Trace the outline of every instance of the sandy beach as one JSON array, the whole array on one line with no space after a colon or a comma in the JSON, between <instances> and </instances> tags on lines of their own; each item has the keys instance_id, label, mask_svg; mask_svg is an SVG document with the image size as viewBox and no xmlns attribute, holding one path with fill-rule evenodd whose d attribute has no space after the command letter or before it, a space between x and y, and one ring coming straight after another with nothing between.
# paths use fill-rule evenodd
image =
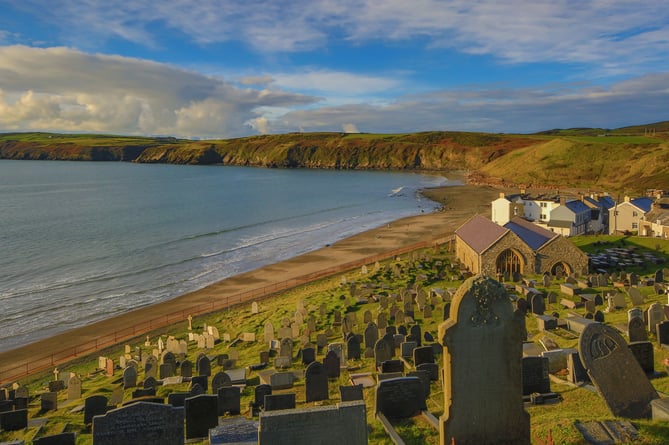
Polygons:
<instances>
[{"instance_id":1,"label":"sandy beach","mask_svg":"<svg viewBox=\"0 0 669 445\"><path fill-rule=\"evenodd\" d=\"M490 211L490 202L497 197L498 191L490 187L463 185L424 190L425 196L442 204L443 210L398 220L291 259L273 264L229 278L194 292L183 295L168 301L134 310L87 326L71 330L0 354L0 384L11 383L20 374L36 372L70 360L76 350L77 355L83 355L152 330L160 325L149 325L148 320L164 319L163 325L179 322L196 309L214 305L218 308L224 307L230 296L245 293L249 295L249 301L254 299L253 291L272 289L277 284L329 269L340 267L373 256L420 243L432 244L448 236L469 217L479 213L487 215Z\"/></svg>"}]
</instances>

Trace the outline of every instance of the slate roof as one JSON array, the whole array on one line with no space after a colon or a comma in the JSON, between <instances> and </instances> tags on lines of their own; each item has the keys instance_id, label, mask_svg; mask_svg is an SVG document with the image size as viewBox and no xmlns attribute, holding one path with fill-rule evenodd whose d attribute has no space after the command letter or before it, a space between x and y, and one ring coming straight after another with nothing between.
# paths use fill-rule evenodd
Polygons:
<instances>
[{"instance_id":1,"label":"slate roof","mask_svg":"<svg viewBox=\"0 0 669 445\"><path fill-rule=\"evenodd\" d=\"M572 200L565 203L565 206L570 210L576 214L577 214L589 211L591 209L585 204L579 200Z\"/></svg>"},{"instance_id":2,"label":"slate roof","mask_svg":"<svg viewBox=\"0 0 669 445\"><path fill-rule=\"evenodd\" d=\"M503 226L512 231L528 245L531 249L535 251L539 249L554 238L559 235L519 217L515 217Z\"/></svg>"},{"instance_id":3,"label":"slate roof","mask_svg":"<svg viewBox=\"0 0 669 445\"><path fill-rule=\"evenodd\" d=\"M641 198L637 198L630 201L630 203L642 210L645 213L649 212L651 209L653 201L651 198L647 198L643 197Z\"/></svg>"},{"instance_id":4,"label":"slate roof","mask_svg":"<svg viewBox=\"0 0 669 445\"><path fill-rule=\"evenodd\" d=\"M475 251L480 254L486 250L494 243L510 230L497 224L480 215L476 215L457 229L454 233Z\"/></svg>"},{"instance_id":5,"label":"slate roof","mask_svg":"<svg viewBox=\"0 0 669 445\"><path fill-rule=\"evenodd\" d=\"M601 207L607 210L612 209L615 205L615 201L611 197L606 195L602 195L596 199L589 196L585 196L585 201L590 202L592 206Z\"/></svg>"}]
</instances>

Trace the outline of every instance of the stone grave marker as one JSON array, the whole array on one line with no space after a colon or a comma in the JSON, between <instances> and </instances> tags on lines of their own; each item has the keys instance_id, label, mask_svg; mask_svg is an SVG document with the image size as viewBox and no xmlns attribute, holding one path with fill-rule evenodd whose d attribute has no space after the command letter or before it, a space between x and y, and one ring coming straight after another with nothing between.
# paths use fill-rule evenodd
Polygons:
<instances>
[{"instance_id":1,"label":"stone grave marker","mask_svg":"<svg viewBox=\"0 0 669 445\"><path fill-rule=\"evenodd\" d=\"M444 348L444 413L440 419L441 443L449 443L453 440L463 443L497 443L530 444L529 414L523 408L522 387L522 345L524 334L524 317L516 313L503 285L493 279L478 275L468 279L460 286L452 302L451 317L439 326L439 336ZM495 385L480 385L487 381L495 381ZM456 388L467 388L467 391L457 391ZM474 347L478 354L470 353ZM477 425L476 429L470 428L473 423Z\"/></svg>"},{"instance_id":2,"label":"stone grave marker","mask_svg":"<svg viewBox=\"0 0 669 445\"><path fill-rule=\"evenodd\" d=\"M308 365L316 360L316 349L312 347L306 347L302 349L302 362L304 365Z\"/></svg>"},{"instance_id":3,"label":"stone grave marker","mask_svg":"<svg viewBox=\"0 0 669 445\"><path fill-rule=\"evenodd\" d=\"M259 307L258 303L254 301L251 306L251 310L252 314L258 314L259 312Z\"/></svg>"},{"instance_id":4,"label":"stone grave marker","mask_svg":"<svg viewBox=\"0 0 669 445\"><path fill-rule=\"evenodd\" d=\"M413 358L414 366L416 367L422 364L427 363L434 363L434 349L430 346L421 346L423 347L418 347L413 350Z\"/></svg>"},{"instance_id":5,"label":"stone grave marker","mask_svg":"<svg viewBox=\"0 0 669 445\"><path fill-rule=\"evenodd\" d=\"M658 323L656 327L656 334L658 345L660 348L664 345L669 345L669 321L663 321ZM638 341L643 341L642 339Z\"/></svg>"},{"instance_id":6,"label":"stone grave marker","mask_svg":"<svg viewBox=\"0 0 669 445\"><path fill-rule=\"evenodd\" d=\"M644 299L639 290L637 287L630 287L626 289L629 296L631 300L633 306L639 306L643 304L644 303Z\"/></svg>"},{"instance_id":7,"label":"stone grave marker","mask_svg":"<svg viewBox=\"0 0 669 445\"><path fill-rule=\"evenodd\" d=\"M404 371L404 361L397 359L394 359L385 361L381 364L381 371L383 374L392 373L400 373L400 376Z\"/></svg>"},{"instance_id":8,"label":"stone grave marker","mask_svg":"<svg viewBox=\"0 0 669 445\"><path fill-rule=\"evenodd\" d=\"M93 444L98 445L145 444L184 445L184 417L183 408L175 408L169 405L141 402L133 404L112 410L103 415L98 415L93 418Z\"/></svg>"},{"instance_id":9,"label":"stone grave marker","mask_svg":"<svg viewBox=\"0 0 669 445\"><path fill-rule=\"evenodd\" d=\"M157 373L158 369L156 356L151 355L147 355L144 365L144 373L145 379L151 377L155 379L157 377Z\"/></svg>"},{"instance_id":10,"label":"stone grave marker","mask_svg":"<svg viewBox=\"0 0 669 445\"><path fill-rule=\"evenodd\" d=\"M375 343L378 339L378 329L377 325L372 322L369 322L364 332L364 340L366 348L373 348Z\"/></svg>"},{"instance_id":11,"label":"stone grave marker","mask_svg":"<svg viewBox=\"0 0 669 445\"><path fill-rule=\"evenodd\" d=\"M343 402L356 401L360 400L364 400L363 391L363 385L359 384L358 385L346 386L339 386L340 392L340 400Z\"/></svg>"},{"instance_id":12,"label":"stone grave marker","mask_svg":"<svg viewBox=\"0 0 669 445\"><path fill-rule=\"evenodd\" d=\"M647 311L648 328L649 332L655 332L657 324L664 320L664 311L663 306L659 303L655 302L650 305Z\"/></svg>"},{"instance_id":13,"label":"stone grave marker","mask_svg":"<svg viewBox=\"0 0 669 445\"><path fill-rule=\"evenodd\" d=\"M617 309L622 309L626 307L627 305L626 300L624 294L620 292L616 292L613 296L613 306Z\"/></svg>"},{"instance_id":14,"label":"stone grave marker","mask_svg":"<svg viewBox=\"0 0 669 445\"><path fill-rule=\"evenodd\" d=\"M233 415L237 415L241 412L240 399L240 388L235 386L223 386L218 389L217 394L217 402L218 416L222 416L226 413Z\"/></svg>"},{"instance_id":15,"label":"stone grave marker","mask_svg":"<svg viewBox=\"0 0 669 445\"><path fill-rule=\"evenodd\" d=\"M326 334L318 334L316 338L316 343L318 348L322 348L327 346L328 340L328 338Z\"/></svg>"},{"instance_id":16,"label":"stone grave marker","mask_svg":"<svg viewBox=\"0 0 669 445\"><path fill-rule=\"evenodd\" d=\"M648 341L641 341L637 342L632 342L627 345L641 367L646 374L653 375L655 371L654 366L654 351L653 344Z\"/></svg>"},{"instance_id":17,"label":"stone grave marker","mask_svg":"<svg viewBox=\"0 0 669 445\"><path fill-rule=\"evenodd\" d=\"M115 368L113 359L108 358L106 364L106 376L110 377L114 375L114 368Z\"/></svg>"},{"instance_id":18,"label":"stone grave marker","mask_svg":"<svg viewBox=\"0 0 669 445\"><path fill-rule=\"evenodd\" d=\"M186 359L182 363L181 361L180 370L180 375L183 377L192 377L192 371L193 365L191 361Z\"/></svg>"},{"instance_id":19,"label":"stone grave marker","mask_svg":"<svg viewBox=\"0 0 669 445\"><path fill-rule=\"evenodd\" d=\"M641 308L635 307L629 310L628 311L628 321L631 321L632 318L638 318L642 320L642 323L644 319L643 314L643 310L642 312Z\"/></svg>"},{"instance_id":20,"label":"stone grave marker","mask_svg":"<svg viewBox=\"0 0 669 445\"><path fill-rule=\"evenodd\" d=\"M650 401L659 397L621 335L612 327L598 323L586 326L579 339L579 355L584 366L588 371L588 375L599 391L614 416L626 418L649 418L651 414Z\"/></svg>"},{"instance_id":21,"label":"stone grave marker","mask_svg":"<svg viewBox=\"0 0 669 445\"><path fill-rule=\"evenodd\" d=\"M411 417L421 412L427 410L424 392L423 385L420 379L416 377L399 377L380 381L377 386L376 390L375 409L375 413L381 413L388 418L404 418Z\"/></svg>"},{"instance_id":22,"label":"stone grave marker","mask_svg":"<svg viewBox=\"0 0 669 445\"><path fill-rule=\"evenodd\" d=\"M343 402L336 405L274 411L261 413L260 417L257 444L262 445L282 445L305 444L337 445L341 444L354 445L363 445L368 443L365 403L360 401Z\"/></svg>"},{"instance_id":23,"label":"stone grave marker","mask_svg":"<svg viewBox=\"0 0 669 445\"><path fill-rule=\"evenodd\" d=\"M105 414L107 412L108 402L107 398L102 395L95 395L87 397L84 401L84 424L87 425L91 424L94 416L101 415Z\"/></svg>"},{"instance_id":24,"label":"stone grave marker","mask_svg":"<svg viewBox=\"0 0 669 445\"><path fill-rule=\"evenodd\" d=\"M360 340L359 340L358 336L354 335L347 340L347 359L352 360L360 360L361 356Z\"/></svg>"},{"instance_id":25,"label":"stone grave marker","mask_svg":"<svg viewBox=\"0 0 669 445\"><path fill-rule=\"evenodd\" d=\"M381 365L384 361L392 359L394 352L394 345L391 345L388 341L382 338L375 343L374 348L374 354L376 365L377 367Z\"/></svg>"},{"instance_id":26,"label":"stone grave marker","mask_svg":"<svg viewBox=\"0 0 669 445\"><path fill-rule=\"evenodd\" d=\"M109 403L110 406L117 406L123 403L123 401L124 391L122 386L118 386L113 389Z\"/></svg>"},{"instance_id":27,"label":"stone grave marker","mask_svg":"<svg viewBox=\"0 0 669 445\"><path fill-rule=\"evenodd\" d=\"M323 361L323 365L329 378L338 378L340 374L341 365L340 359L334 351L330 350L326 355Z\"/></svg>"},{"instance_id":28,"label":"stone grave marker","mask_svg":"<svg viewBox=\"0 0 669 445\"><path fill-rule=\"evenodd\" d=\"M548 358L544 357L522 357L522 385L523 395L529 395L533 393L550 393L549 363Z\"/></svg>"},{"instance_id":29,"label":"stone grave marker","mask_svg":"<svg viewBox=\"0 0 669 445\"><path fill-rule=\"evenodd\" d=\"M80 378L76 375L72 375L69 380L68 385L67 400L76 400L81 398L82 390L82 383Z\"/></svg>"},{"instance_id":30,"label":"stone grave marker","mask_svg":"<svg viewBox=\"0 0 669 445\"><path fill-rule=\"evenodd\" d=\"M312 362L307 367L305 371L305 382L306 402L325 400L329 399L328 386L328 372L322 364L318 362Z\"/></svg>"},{"instance_id":31,"label":"stone grave marker","mask_svg":"<svg viewBox=\"0 0 669 445\"><path fill-rule=\"evenodd\" d=\"M191 379L191 385L190 392L195 395L204 394L208 391L209 386L208 381L209 380L208 376L192 376ZM196 386L200 388L202 392L197 391Z\"/></svg>"},{"instance_id":32,"label":"stone grave marker","mask_svg":"<svg viewBox=\"0 0 669 445\"><path fill-rule=\"evenodd\" d=\"M209 359L206 355L200 355L197 360L196 365L198 376L211 376L211 363Z\"/></svg>"},{"instance_id":33,"label":"stone grave marker","mask_svg":"<svg viewBox=\"0 0 669 445\"><path fill-rule=\"evenodd\" d=\"M628 320L628 328L627 328L629 340L631 342L644 341L648 341L648 336L646 328L642 318L634 316Z\"/></svg>"},{"instance_id":34,"label":"stone grave marker","mask_svg":"<svg viewBox=\"0 0 669 445\"><path fill-rule=\"evenodd\" d=\"M65 433L55 434L41 437L33 440L33 445L75 445L76 437L75 432L67 432Z\"/></svg>"},{"instance_id":35,"label":"stone grave marker","mask_svg":"<svg viewBox=\"0 0 669 445\"><path fill-rule=\"evenodd\" d=\"M249 444L258 444L258 431L259 425L257 421L237 417L221 419L218 426L209 430L209 445L237 444L242 445Z\"/></svg>"},{"instance_id":36,"label":"stone grave marker","mask_svg":"<svg viewBox=\"0 0 669 445\"><path fill-rule=\"evenodd\" d=\"M264 407L264 399L265 395L272 395L272 389L271 385L267 384L259 384L254 389L254 402L256 406L260 407Z\"/></svg>"},{"instance_id":37,"label":"stone grave marker","mask_svg":"<svg viewBox=\"0 0 669 445\"><path fill-rule=\"evenodd\" d=\"M294 409L296 405L296 399L294 393L285 393L283 394L273 394L265 395L264 400L264 411L274 411L279 410Z\"/></svg>"},{"instance_id":38,"label":"stone grave marker","mask_svg":"<svg viewBox=\"0 0 669 445\"><path fill-rule=\"evenodd\" d=\"M46 392L41 394L41 411L45 412L58 409L58 405L57 394L56 392Z\"/></svg>"},{"instance_id":39,"label":"stone grave marker","mask_svg":"<svg viewBox=\"0 0 669 445\"><path fill-rule=\"evenodd\" d=\"M217 372L213 377L211 383L212 394L218 394L219 389L223 387L231 386L232 384L231 380L228 374L224 372Z\"/></svg>"},{"instance_id":40,"label":"stone grave marker","mask_svg":"<svg viewBox=\"0 0 669 445\"><path fill-rule=\"evenodd\" d=\"M218 406L217 408L218 399L217 395L204 395L204 394L184 399L184 403L186 423L186 439L193 439L197 438L208 437L208 432L210 428L215 428L218 424Z\"/></svg>"},{"instance_id":41,"label":"stone grave marker","mask_svg":"<svg viewBox=\"0 0 669 445\"><path fill-rule=\"evenodd\" d=\"M277 372L270 375L269 379L269 383L273 389L288 389L293 387L295 377L292 372Z\"/></svg>"},{"instance_id":42,"label":"stone grave marker","mask_svg":"<svg viewBox=\"0 0 669 445\"><path fill-rule=\"evenodd\" d=\"M417 344L415 341L406 341L408 342L404 342L400 345L400 349L401 357L406 359L414 357L413 356L413 352L415 348L416 350Z\"/></svg>"},{"instance_id":43,"label":"stone grave marker","mask_svg":"<svg viewBox=\"0 0 669 445\"><path fill-rule=\"evenodd\" d=\"M539 315L543 315L546 309L545 298L544 294L538 293L532 293L531 296L530 303L531 309L533 313Z\"/></svg>"},{"instance_id":44,"label":"stone grave marker","mask_svg":"<svg viewBox=\"0 0 669 445\"><path fill-rule=\"evenodd\" d=\"M377 317L377 326L379 330L385 330L387 326L387 314L384 312L380 312Z\"/></svg>"},{"instance_id":45,"label":"stone grave marker","mask_svg":"<svg viewBox=\"0 0 669 445\"><path fill-rule=\"evenodd\" d=\"M23 430L28 427L28 409L19 409L12 411L0 412L0 430L9 431L14 431ZM24 442L20 442L21 445Z\"/></svg>"}]
</instances>

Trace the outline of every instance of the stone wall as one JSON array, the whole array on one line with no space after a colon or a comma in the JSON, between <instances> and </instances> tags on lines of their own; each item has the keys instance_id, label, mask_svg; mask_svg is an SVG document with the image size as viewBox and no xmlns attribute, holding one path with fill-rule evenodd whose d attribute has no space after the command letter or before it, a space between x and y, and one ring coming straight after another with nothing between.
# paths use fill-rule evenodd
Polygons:
<instances>
[{"instance_id":1,"label":"stone wall","mask_svg":"<svg viewBox=\"0 0 669 445\"><path fill-rule=\"evenodd\" d=\"M521 273L528 274L533 272L535 268L534 252L514 233L510 231L504 235L482 254L481 265L482 263L481 272L489 276L494 277L497 275L496 264L497 259L500 254L507 249L512 249L520 255L524 264Z\"/></svg>"},{"instance_id":2,"label":"stone wall","mask_svg":"<svg viewBox=\"0 0 669 445\"><path fill-rule=\"evenodd\" d=\"M466 243L458 236L456 236L456 251L455 249L456 256L463 265L470 271L475 274L480 273L479 254Z\"/></svg>"},{"instance_id":3,"label":"stone wall","mask_svg":"<svg viewBox=\"0 0 669 445\"><path fill-rule=\"evenodd\" d=\"M542 247L537 253L536 268L537 273L550 272L551 268L558 262L563 262L569 265L573 272L585 275L588 271L588 256L566 238L559 236Z\"/></svg>"}]
</instances>

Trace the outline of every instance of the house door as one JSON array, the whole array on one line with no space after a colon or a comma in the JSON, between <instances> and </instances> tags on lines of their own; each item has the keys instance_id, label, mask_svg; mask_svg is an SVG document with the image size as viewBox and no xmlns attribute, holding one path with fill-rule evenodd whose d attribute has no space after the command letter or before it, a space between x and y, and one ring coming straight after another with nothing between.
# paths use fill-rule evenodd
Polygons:
<instances>
[{"instance_id":1,"label":"house door","mask_svg":"<svg viewBox=\"0 0 669 445\"><path fill-rule=\"evenodd\" d=\"M499 274L503 274L508 276L512 276L517 273L522 275L524 264L522 258L517 252L511 249L506 249L497 257L496 264L496 269Z\"/></svg>"}]
</instances>

